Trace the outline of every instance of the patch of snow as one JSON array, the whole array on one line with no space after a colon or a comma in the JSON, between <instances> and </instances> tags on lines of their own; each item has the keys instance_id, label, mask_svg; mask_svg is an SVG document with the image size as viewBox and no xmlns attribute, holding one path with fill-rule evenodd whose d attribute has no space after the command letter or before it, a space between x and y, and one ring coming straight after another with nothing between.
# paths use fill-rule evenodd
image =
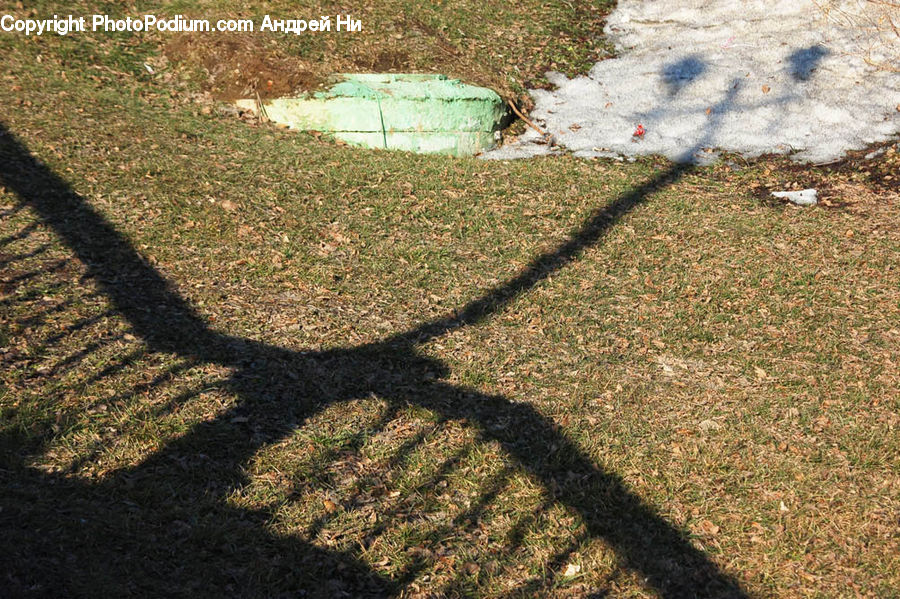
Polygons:
<instances>
[{"instance_id":1,"label":"patch of snow","mask_svg":"<svg viewBox=\"0 0 900 599\"><path fill-rule=\"evenodd\" d=\"M849 27L829 18L813 0L620 0L605 29L617 46L619 57L594 64L588 75L570 79L556 72L547 75L556 90L531 90L536 105L530 118L543 126L564 148L582 157L660 154L679 162L703 163L715 160L717 149L752 157L768 153L790 153L797 161L824 162L839 158L847 151L890 139L900 133L900 73L873 67L865 61L884 62L885 56L859 53L869 32L863 27ZM490 159L518 158L553 152L530 128L515 142L483 155ZM860 15L878 4L856 0L830 0L829 8ZM645 128L644 136L632 136L639 123Z\"/></svg>"}]
</instances>

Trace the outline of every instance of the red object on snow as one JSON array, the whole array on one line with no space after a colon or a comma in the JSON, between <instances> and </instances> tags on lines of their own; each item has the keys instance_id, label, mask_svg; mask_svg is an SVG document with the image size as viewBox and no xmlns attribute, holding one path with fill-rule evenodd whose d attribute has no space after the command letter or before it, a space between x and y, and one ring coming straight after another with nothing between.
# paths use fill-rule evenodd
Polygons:
<instances>
[{"instance_id":1,"label":"red object on snow","mask_svg":"<svg viewBox=\"0 0 900 599\"><path fill-rule=\"evenodd\" d=\"M642 124L638 124L633 134L633 137L641 137L645 134L645 130Z\"/></svg>"}]
</instances>

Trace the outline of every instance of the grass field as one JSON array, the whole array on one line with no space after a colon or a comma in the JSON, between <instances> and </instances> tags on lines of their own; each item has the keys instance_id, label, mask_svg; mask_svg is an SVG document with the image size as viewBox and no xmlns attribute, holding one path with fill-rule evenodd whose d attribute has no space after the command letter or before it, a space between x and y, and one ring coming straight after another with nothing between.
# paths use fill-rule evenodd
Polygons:
<instances>
[{"instance_id":1,"label":"grass field","mask_svg":"<svg viewBox=\"0 0 900 599\"><path fill-rule=\"evenodd\" d=\"M358 150L229 116L213 98L260 84L270 71L232 80L211 74L208 56L240 64L225 42L119 34L30 38L2 33L0 85L0 581L1 596L226 596L893 597L900 586L900 306L898 150L890 145L878 159L804 168L776 158L691 169L651 158L625 162L555 158L502 162ZM576 1L418 6L402 2L366 3L366 36L243 40L277 73L388 68L440 71L490 85L514 99L550 65L575 73L609 50L601 36L602 13ZM765 199L768 189L818 187L824 202L804 210ZM37 3L35 15L122 11L114 6ZM236 2L204 2L191 10L238 15ZM132 13L189 10L186 5L143 2ZM296 8L331 15L350 10L336 3ZM276 2L258 11L287 11Z\"/></svg>"}]
</instances>

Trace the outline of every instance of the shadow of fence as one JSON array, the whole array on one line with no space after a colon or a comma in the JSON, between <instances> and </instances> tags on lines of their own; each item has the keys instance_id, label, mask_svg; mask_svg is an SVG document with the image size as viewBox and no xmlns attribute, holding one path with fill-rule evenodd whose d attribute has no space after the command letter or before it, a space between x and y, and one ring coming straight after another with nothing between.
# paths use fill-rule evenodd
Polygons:
<instances>
[{"instance_id":1,"label":"shadow of fence","mask_svg":"<svg viewBox=\"0 0 900 599\"><path fill-rule=\"evenodd\" d=\"M597 210L558 248L535 258L521 273L458 311L455 316L427 322L411 330L368 345L318 352L296 352L214 331L116 229L0 125L0 183L15 193L72 252L113 308L146 344L146 351L173 354L181 361L121 395L131 400L198 364L210 364L229 369L213 386L239 397L237 403L165 444L141 463L112 473L97 482L33 469L21 460L16 433L7 430L0 446L6 452L3 478L0 551L10 556L0 570L13 594L76 595L112 594L221 595L389 596L409 592L408 586L435 557L423 552L389 575L368 564L360 547L329 548L271 530L272 512L237 507L228 498L247 481L246 467L257 453L297 432L307 421L333 406L377 398L387 407L368 427L370 435L386 430L403 406L419 406L439 415L441 422L464 421L475 431L477 443L496 443L517 468L539 482L551 500L577 512L586 524L583 532L549 559L548 570L558 570L582 539L601 539L615 552L617 559L663 597L743 597L741 587L622 482L619 476L600 467L532 406L446 382L447 367L416 349L424 341L482 321L596 244L612 225L652 195L680 178L690 167L677 164ZM503 488L510 471L502 471L483 483L471 505L449 522L431 528L433 542L456 530L470 529ZM423 446L423 434L409 435L380 466L387 471L402 469L404 456ZM410 513L384 507L367 534L373 540ZM375 483L362 476L341 497L342 510L362 509L356 499ZM418 484L424 488L440 484L463 456L446 458ZM529 525L527 518L511 526L504 550L515 554ZM553 581L549 574L546 581L531 581L512 589L509 594L532 595ZM201 391L193 387L176 394L160 411L176 409ZM450 578L442 585L442 594L467 594L461 578ZM128 356L95 375L109 378L128 365ZM310 467L321 474L336 455L325 452ZM71 333L92 325L87 317L71 325ZM29 279L16 274L6 285L25 286ZM309 529L321 530L331 516L324 514ZM53 422L44 422L44 442L53 436ZM361 437L345 442L344 451L357 450ZM84 356L74 356L56 365L59 371ZM29 225L3 242L30 235ZM535 506L532 521L548 506ZM100 350L98 345L87 345L85 354Z\"/></svg>"}]
</instances>

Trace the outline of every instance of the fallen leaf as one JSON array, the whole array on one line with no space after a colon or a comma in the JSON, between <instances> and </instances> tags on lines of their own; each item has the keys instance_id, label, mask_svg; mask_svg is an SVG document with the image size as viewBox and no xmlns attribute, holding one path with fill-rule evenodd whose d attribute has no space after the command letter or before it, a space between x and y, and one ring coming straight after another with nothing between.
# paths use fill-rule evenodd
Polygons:
<instances>
[{"instance_id":1,"label":"fallen leaf","mask_svg":"<svg viewBox=\"0 0 900 599\"><path fill-rule=\"evenodd\" d=\"M718 534L721 528L709 520L702 520L697 527L699 531L705 535L710 536L714 536Z\"/></svg>"},{"instance_id":2,"label":"fallen leaf","mask_svg":"<svg viewBox=\"0 0 900 599\"><path fill-rule=\"evenodd\" d=\"M237 209L237 207L235 203L229 200L224 200L221 204L222 208L228 211L233 211Z\"/></svg>"},{"instance_id":3,"label":"fallen leaf","mask_svg":"<svg viewBox=\"0 0 900 599\"><path fill-rule=\"evenodd\" d=\"M332 501L328 499L323 500L323 504L327 512L331 513L336 511L338 508L336 504Z\"/></svg>"},{"instance_id":4,"label":"fallen leaf","mask_svg":"<svg viewBox=\"0 0 900 599\"><path fill-rule=\"evenodd\" d=\"M722 426L717 422L713 420L709 419L702 421L699 425L700 429L704 432L708 432L712 430L719 430Z\"/></svg>"},{"instance_id":5,"label":"fallen leaf","mask_svg":"<svg viewBox=\"0 0 900 599\"><path fill-rule=\"evenodd\" d=\"M763 85L762 88L763 93L765 94L769 93L771 89L770 86L766 85Z\"/></svg>"}]
</instances>

